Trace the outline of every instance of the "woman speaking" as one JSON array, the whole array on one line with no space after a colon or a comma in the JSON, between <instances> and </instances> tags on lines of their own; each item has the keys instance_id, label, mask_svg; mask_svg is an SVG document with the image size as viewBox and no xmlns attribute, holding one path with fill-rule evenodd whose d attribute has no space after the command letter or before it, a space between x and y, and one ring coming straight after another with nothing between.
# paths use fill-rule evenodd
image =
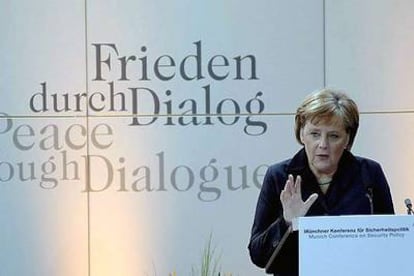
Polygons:
<instances>
[{"instance_id":1,"label":"woman speaking","mask_svg":"<svg viewBox=\"0 0 414 276\"><path fill-rule=\"evenodd\" d=\"M297 141L304 146L292 158L270 166L265 176L258 200L248 248L253 262L260 267L265 267L274 250L294 219L303 216L382 214L393 214L394 210L389 187L381 166L373 160L353 155L350 151L359 126L359 113L355 102L346 95L340 92L328 89L324 89L307 96L297 110L295 118L295 133ZM297 232L290 235L283 245L279 255L268 271L279 276L291 276L298 275L298 241Z\"/></svg>"}]
</instances>

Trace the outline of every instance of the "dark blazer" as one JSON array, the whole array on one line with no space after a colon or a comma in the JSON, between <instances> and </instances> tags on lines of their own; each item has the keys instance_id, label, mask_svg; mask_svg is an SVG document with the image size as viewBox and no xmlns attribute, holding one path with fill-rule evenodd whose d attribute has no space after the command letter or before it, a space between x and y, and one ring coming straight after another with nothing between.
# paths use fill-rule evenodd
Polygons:
<instances>
[{"instance_id":1,"label":"dark blazer","mask_svg":"<svg viewBox=\"0 0 414 276\"><path fill-rule=\"evenodd\" d=\"M395 214L389 187L387 181L380 165L372 160L352 155L348 150L344 152L339 162L337 171L334 175L330 186L326 194L322 193L315 177L309 167L305 151L303 147L293 158L270 166L266 173L258 199L254 221L252 228L250 241L248 247L251 259L259 267L265 267L274 249L287 229L287 226L283 218L283 212L280 200L280 194L283 189L289 174L302 176L302 197L305 201L312 193L318 193L319 197L309 210L306 216L339 215L386 214ZM270 270L274 275L283 276L291 276L298 275L298 240L297 233L293 232L289 237ZM372 197L372 202L368 199Z\"/></svg>"}]
</instances>

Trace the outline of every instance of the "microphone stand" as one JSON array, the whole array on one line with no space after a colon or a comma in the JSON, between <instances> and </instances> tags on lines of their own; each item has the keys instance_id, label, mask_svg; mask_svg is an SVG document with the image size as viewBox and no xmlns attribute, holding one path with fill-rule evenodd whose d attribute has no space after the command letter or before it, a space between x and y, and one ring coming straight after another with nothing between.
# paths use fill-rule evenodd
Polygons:
<instances>
[{"instance_id":1,"label":"microphone stand","mask_svg":"<svg viewBox=\"0 0 414 276\"><path fill-rule=\"evenodd\" d=\"M373 215L374 213L374 209L373 196L373 192L372 188L368 188L367 191L367 193L365 194L369 201L370 207L370 214Z\"/></svg>"},{"instance_id":2,"label":"microphone stand","mask_svg":"<svg viewBox=\"0 0 414 276\"><path fill-rule=\"evenodd\" d=\"M404 202L407 208L407 214L410 215L414 215L414 212L412 208L412 204L410 199L408 197Z\"/></svg>"},{"instance_id":3,"label":"microphone stand","mask_svg":"<svg viewBox=\"0 0 414 276\"><path fill-rule=\"evenodd\" d=\"M410 215L414 215L414 212L410 204L408 207L407 205L407 214Z\"/></svg>"}]
</instances>

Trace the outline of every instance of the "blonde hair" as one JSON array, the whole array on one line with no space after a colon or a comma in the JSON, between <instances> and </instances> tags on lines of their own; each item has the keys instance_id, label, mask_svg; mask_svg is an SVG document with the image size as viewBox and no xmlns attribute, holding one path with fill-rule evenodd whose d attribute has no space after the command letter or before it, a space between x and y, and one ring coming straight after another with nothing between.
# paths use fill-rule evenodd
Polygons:
<instances>
[{"instance_id":1,"label":"blonde hair","mask_svg":"<svg viewBox=\"0 0 414 276\"><path fill-rule=\"evenodd\" d=\"M300 136L300 131L308 121L316 123L321 120L325 120L329 121L333 119L337 119L343 123L346 131L349 135L349 142L347 146L347 150L351 148L355 138L359 125L359 112L356 103L344 93L336 90L325 88L308 95L297 109L295 119L295 135L298 142L303 145Z\"/></svg>"}]
</instances>

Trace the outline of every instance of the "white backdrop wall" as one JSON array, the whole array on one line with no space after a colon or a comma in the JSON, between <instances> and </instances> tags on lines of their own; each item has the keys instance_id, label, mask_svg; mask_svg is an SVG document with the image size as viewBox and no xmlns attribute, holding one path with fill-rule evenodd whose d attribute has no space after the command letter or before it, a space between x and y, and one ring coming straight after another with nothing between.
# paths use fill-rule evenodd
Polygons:
<instances>
[{"instance_id":1,"label":"white backdrop wall","mask_svg":"<svg viewBox=\"0 0 414 276\"><path fill-rule=\"evenodd\" d=\"M293 119L296 108L306 94L325 86L343 89L358 102L361 113L361 127L352 152L381 161L390 183L397 213L404 213L403 199L414 195L411 164L414 154L414 98L413 94L414 20L411 15L414 5L410 0L333 1L313 0L240 2L236 1L92 1L12 1L0 0L0 63L2 67L0 77L0 206L0 275L200 275L202 253L210 239L222 275L263 275L262 271L249 262L247 247L256 201L265 169L268 165L291 156L299 147L293 136Z\"/></svg>"}]
</instances>

